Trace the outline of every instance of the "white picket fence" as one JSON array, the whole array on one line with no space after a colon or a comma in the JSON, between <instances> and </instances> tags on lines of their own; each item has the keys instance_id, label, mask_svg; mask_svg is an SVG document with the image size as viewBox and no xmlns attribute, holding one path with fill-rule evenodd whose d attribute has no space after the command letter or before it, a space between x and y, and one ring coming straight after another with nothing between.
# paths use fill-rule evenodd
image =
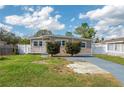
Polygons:
<instances>
[{"instance_id":1,"label":"white picket fence","mask_svg":"<svg viewBox=\"0 0 124 93\"><path fill-rule=\"evenodd\" d=\"M107 52L107 45L106 44L96 43L94 44L92 44L92 50L93 54L106 54Z\"/></svg>"},{"instance_id":2,"label":"white picket fence","mask_svg":"<svg viewBox=\"0 0 124 93\"><path fill-rule=\"evenodd\" d=\"M22 45L18 44L18 50L19 54L26 54L31 53L31 45Z\"/></svg>"}]
</instances>

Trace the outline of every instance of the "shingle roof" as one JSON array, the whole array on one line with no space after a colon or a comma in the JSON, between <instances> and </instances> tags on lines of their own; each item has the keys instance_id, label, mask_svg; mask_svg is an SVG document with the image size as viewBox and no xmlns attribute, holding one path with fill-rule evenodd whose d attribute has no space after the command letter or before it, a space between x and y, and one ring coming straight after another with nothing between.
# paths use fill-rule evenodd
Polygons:
<instances>
[{"instance_id":1,"label":"shingle roof","mask_svg":"<svg viewBox=\"0 0 124 93\"><path fill-rule=\"evenodd\" d=\"M106 42L111 42L120 41L124 41L124 37L120 37L122 38L115 38L103 41Z\"/></svg>"},{"instance_id":2,"label":"shingle roof","mask_svg":"<svg viewBox=\"0 0 124 93\"><path fill-rule=\"evenodd\" d=\"M38 37L33 37L29 39L34 39L47 38L51 37L56 38L69 39L76 39L83 40L81 39L86 40L92 40L90 39L83 38L75 37L68 36L64 36L60 35L62 36L58 35L45 35Z\"/></svg>"}]
</instances>

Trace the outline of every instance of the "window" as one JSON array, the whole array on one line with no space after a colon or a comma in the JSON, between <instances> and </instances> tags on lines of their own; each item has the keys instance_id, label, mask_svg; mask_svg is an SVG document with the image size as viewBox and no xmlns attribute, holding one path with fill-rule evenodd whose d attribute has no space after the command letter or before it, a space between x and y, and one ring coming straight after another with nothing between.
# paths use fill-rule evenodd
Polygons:
<instances>
[{"instance_id":1,"label":"window","mask_svg":"<svg viewBox=\"0 0 124 93\"><path fill-rule=\"evenodd\" d=\"M55 41L60 45L61 45L61 41Z\"/></svg>"},{"instance_id":2,"label":"window","mask_svg":"<svg viewBox=\"0 0 124 93\"><path fill-rule=\"evenodd\" d=\"M121 53L122 49L122 44L116 44L117 46L117 51L120 51Z\"/></svg>"},{"instance_id":3,"label":"window","mask_svg":"<svg viewBox=\"0 0 124 93\"><path fill-rule=\"evenodd\" d=\"M42 41L39 41L39 46L42 46Z\"/></svg>"},{"instance_id":4,"label":"window","mask_svg":"<svg viewBox=\"0 0 124 93\"><path fill-rule=\"evenodd\" d=\"M116 45L114 50L114 44L108 44L108 50L112 50L110 51L115 50L116 50Z\"/></svg>"},{"instance_id":5,"label":"window","mask_svg":"<svg viewBox=\"0 0 124 93\"><path fill-rule=\"evenodd\" d=\"M38 42L36 41L34 41L33 44L34 46L38 46Z\"/></svg>"},{"instance_id":6,"label":"window","mask_svg":"<svg viewBox=\"0 0 124 93\"><path fill-rule=\"evenodd\" d=\"M81 47L84 48L86 47L86 44L85 43L81 43Z\"/></svg>"},{"instance_id":7,"label":"window","mask_svg":"<svg viewBox=\"0 0 124 93\"><path fill-rule=\"evenodd\" d=\"M124 44L122 44L122 52L124 52Z\"/></svg>"},{"instance_id":8,"label":"window","mask_svg":"<svg viewBox=\"0 0 124 93\"><path fill-rule=\"evenodd\" d=\"M117 51L117 44L115 44L115 51Z\"/></svg>"},{"instance_id":9,"label":"window","mask_svg":"<svg viewBox=\"0 0 124 93\"><path fill-rule=\"evenodd\" d=\"M120 51L120 44L115 44L115 50L113 51Z\"/></svg>"},{"instance_id":10,"label":"window","mask_svg":"<svg viewBox=\"0 0 124 93\"><path fill-rule=\"evenodd\" d=\"M123 44L115 43L117 44L112 43L110 44L108 44L108 50L113 51L120 51L120 52L124 51L124 45Z\"/></svg>"},{"instance_id":11,"label":"window","mask_svg":"<svg viewBox=\"0 0 124 93\"><path fill-rule=\"evenodd\" d=\"M65 41L62 41L62 46L64 46L65 45Z\"/></svg>"}]
</instances>

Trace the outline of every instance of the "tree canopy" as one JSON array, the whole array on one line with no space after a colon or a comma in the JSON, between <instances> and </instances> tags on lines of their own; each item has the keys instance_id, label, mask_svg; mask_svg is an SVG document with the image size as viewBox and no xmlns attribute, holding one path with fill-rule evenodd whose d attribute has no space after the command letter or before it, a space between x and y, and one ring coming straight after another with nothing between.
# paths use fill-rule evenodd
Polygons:
<instances>
[{"instance_id":1,"label":"tree canopy","mask_svg":"<svg viewBox=\"0 0 124 93\"><path fill-rule=\"evenodd\" d=\"M101 38L101 40L98 36L96 39L95 37L95 43L99 43L104 41L104 37Z\"/></svg>"},{"instance_id":2,"label":"tree canopy","mask_svg":"<svg viewBox=\"0 0 124 93\"><path fill-rule=\"evenodd\" d=\"M11 44L15 45L15 44L19 43L19 42L21 38L20 37L15 35L14 33L6 31L6 30L1 27L0 30L0 40L3 41L7 42L7 44Z\"/></svg>"},{"instance_id":3,"label":"tree canopy","mask_svg":"<svg viewBox=\"0 0 124 93\"><path fill-rule=\"evenodd\" d=\"M94 37L95 37L96 32L94 28L90 27L89 26L87 23L82 23L82 25L76 28L74 33L81 36L82 38L86 38L90 39Z\"/></svg>"},{"instance_id":4,"label":"tree canopy","mask_svg":"<svg viewBox=\"0 0 124 93\"><path fill-rule=\"evenodd\" d=\"M65 35L68 36L73 36L72 32L66 32Z\"/></svg>"},{"instance_id":5,"label":"tree canopy","mask_svg":"<svg viewBox=\"0 0 124 93\"><path fill-rule=\"evenodd\" d=\"M52 32L48 30L44 29L45 30L40 30L33 36L38 37L44 35L52 35Z\"/></svg>"},{"instance_id":6,"label":"tree canopy","mask_svg":"<svg viewBox=\"0 0 124 93\"><path fill-rule=\"evenodd\" d=\"M30 44L30 40L26 38L21 38L21 41L20 39L19 44Z\"/></svg>"}]
</instances>

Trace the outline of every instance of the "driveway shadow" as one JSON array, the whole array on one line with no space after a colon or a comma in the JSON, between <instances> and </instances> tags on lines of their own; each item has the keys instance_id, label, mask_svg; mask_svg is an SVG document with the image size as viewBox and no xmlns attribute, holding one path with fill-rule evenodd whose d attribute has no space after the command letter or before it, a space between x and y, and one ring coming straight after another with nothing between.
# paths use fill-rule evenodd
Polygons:
<instances>
[{"instance_id":1,"label":"driveway shadow","mask_svg":"<svg viewBox=\"0 0 124 93\"><path fill-rule=\"evenodd\" d=\"M63 56L59 55L55 55L52 57L95 57L92 55L80 55L78 56L79 55L70 56L64 55L66 56L62 55Z\"/></svg>"}]
</instances>

